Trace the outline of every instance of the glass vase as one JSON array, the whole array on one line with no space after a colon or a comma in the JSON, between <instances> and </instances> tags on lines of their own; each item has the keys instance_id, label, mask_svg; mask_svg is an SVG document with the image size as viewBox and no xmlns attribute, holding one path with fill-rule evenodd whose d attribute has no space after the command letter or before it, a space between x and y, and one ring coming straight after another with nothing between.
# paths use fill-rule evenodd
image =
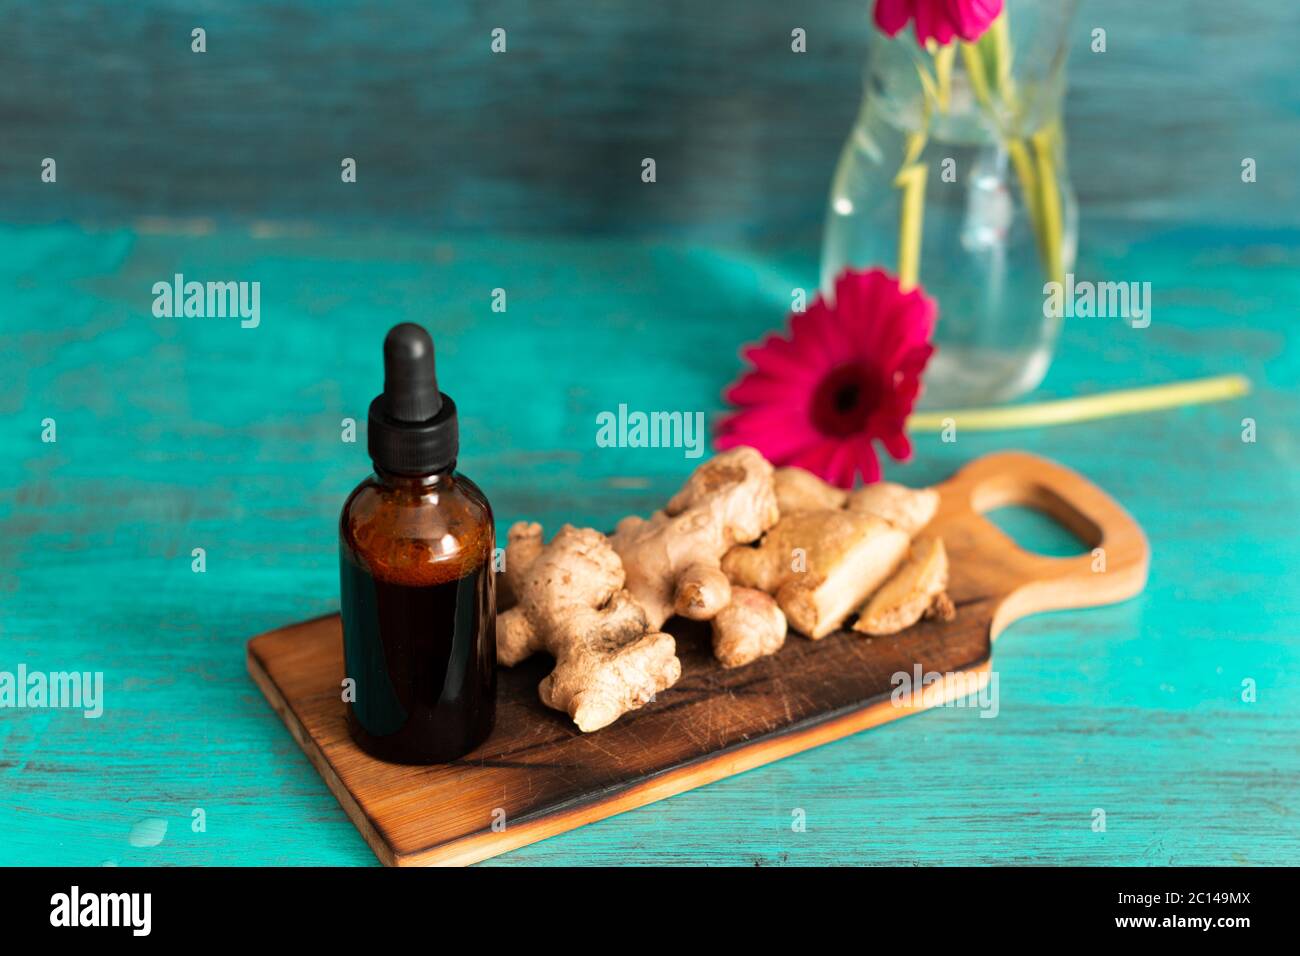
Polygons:
<instances>
[{"instance_id":1,"label":"glass vase","mask_svg":"<svg viewBox=\"0 0 1300 956\"><path fill-rule=\"evenodd\" d=\"M862 106L834 173L822 250L821 281L822 295L833 296L834 277L845 268L881 267L898 274L905 287L916 283L938 303L937 350L926 372L922 407L970 406L1007 400L1038 386L1050 364L1061 320L1044 308L1046 282L1061 279L1074 265L1077 235L1077 204L1067 175L1062 117L1068 28L1074 3L1007 0L1003 13L976 42L922 47L908 28L892 39L877 31L870 51Z\"/></svg>"}]
</instances>

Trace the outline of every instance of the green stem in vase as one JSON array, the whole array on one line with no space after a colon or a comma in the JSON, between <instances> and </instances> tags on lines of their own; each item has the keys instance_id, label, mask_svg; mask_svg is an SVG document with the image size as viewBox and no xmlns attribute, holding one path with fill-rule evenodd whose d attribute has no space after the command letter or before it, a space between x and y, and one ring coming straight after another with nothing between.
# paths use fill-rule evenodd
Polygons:
<instances>
[{"instance_id":1,"label":"green stem in vase","mask_svg":"<svg viewBox=\"0 0 1300 956\"><path fill-rule=\"evenodd\" d=\"M898 247L898 273L900 287L904 292L914 288L918 282L926 181L928 172L927 164L915 161L925 147L926 132L916 132L909 135L905 161L894 180L894 185L902 191Z\"/></svg>"},{"instance_id":2,"label":"green stem in vase","mask_svg":"<svg viewBox=\"0 0 1300 956\"><path fill-rule=\"evenodd\" d=\"M997 92L1013 123L1018 121L1011 67L1011 48L1005 11L990 27L985 36L975 43L962 43L963 60L976 98L1001 136L1018 179L1043 270L1049 278L1059 281L1062 277L1061 203L1056 168L1055 152L1060 143L1058 123L1052 123L1033 134L1027 146L1025 139L1007 134L994 103L982 47L989 47L995 60L994 78L997 83Z\"/></svg>"},{"instance_id":3,"label":"green stem in vase","mask_svg":"<svg viewBox=\"0 0 1300 956\"><path fill-rule=\"evenodd\" d=\"M935 80L919 62L917 66L923 92L922 122L919 129L908 135L903 160L892 184L901 190L897 269L901 290L908 291L918 284L926 183L928 172L927 164L919 161L927 141L932 105L940 103L940 95Z\"/></svg>"},{"instance_id":4,"label":"green stem in vase","mask_svg":"<svg viewBox=\"0 0 1300 956\"><path fill-rule=\"evenodd\" d=\"M989 30L995 58L995 67L994 71L996 83L1004 104L1009 106L1014 102L1015 94L1012 66L1012 49L1010 41L1007 12L1005 11L995 19Z\"/></svg>"},{"instance_id":5,"label":"green stem in vase","mask_svg":"<svg viewBox=\"0 0 1300 956\"><path fill-rule=\"evenodd\" d=\"M1006 141L1006 148L1019 182L1040 258L1044 262L1046 262L1043 238L1042 217L1040 207L1040 195L1037 180L1037 168L1034 160L1024 141L1017 138L1011 138Z\"/></svg>"},{"instance_id":6,"label":"green stem in vase","mask_svg":"<svg viewBox=\"0 0 1300 956\"><path fill-rule=\"evenodd\" d=\"M952 70L956 52L955 44L939 47L932 39L929 44L929 49L934 62L935 72L934 97L939 112L945 114L949 111L951 99L951 84Z\"/></svg>"},{"instance_id":7,"label":"green stem in vase","mask_svg":"<svg viewBox=\"0 0 1300 956\"><path fill-rule=\"evenodd\" d=\"M1054 121L1036 132L1032 137L1037 163L1036 177L1039 200L1039 211L1041 242L1044 265L1050 280L1063 283L1062 240L1062 215L1059 185L1056 169L1057 154L1061 139L1059 121Z\"/></svg>"}]
</instances>

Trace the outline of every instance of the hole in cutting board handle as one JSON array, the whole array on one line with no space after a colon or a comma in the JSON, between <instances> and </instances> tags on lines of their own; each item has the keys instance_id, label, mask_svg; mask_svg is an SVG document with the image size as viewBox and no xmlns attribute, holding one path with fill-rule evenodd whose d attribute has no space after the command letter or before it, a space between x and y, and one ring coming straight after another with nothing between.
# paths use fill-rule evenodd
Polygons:
<instances>
[{"instance_id":1,"label":"hole in cutting board handle","mask_svg":"<svg viewBox=\"0 0 1300 956\"><path fill-rule=\"evenodd\" d=\"M1020 480L1008 481L992 480L977 487L972 499L974 509L1027 552L1050 557L1072 557L1089 552L1101 544L1103 535L1100 527L1054 490L1044 485Z\"/></svg>"},{"instance_id":2,"label":"hole in cutting board handle","mask_svg":"<svg viewBox=\"0 0 1300 956\"><path fill-rule=\"evenodd\" d=\"M1069 529L1049 515L1035 508L1019 505L1006 505L984 513L983 517L998 528L1025 551L1046 557L1067 558L1087 553L1093 549Z\"/></svg>"}]
</instances>

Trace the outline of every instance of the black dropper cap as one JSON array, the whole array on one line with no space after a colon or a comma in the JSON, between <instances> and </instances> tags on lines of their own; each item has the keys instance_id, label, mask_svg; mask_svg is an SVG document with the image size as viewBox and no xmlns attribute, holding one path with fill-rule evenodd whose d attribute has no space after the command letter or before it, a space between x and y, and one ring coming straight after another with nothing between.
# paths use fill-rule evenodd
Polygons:
<instances>
[{"instance_id":1,"label":"black dropper cap","mask_svg":"<svg viewBox=\"0 0 1300 956\"><path fill-rule=\"evenodd\" d=\"M415 323L401 323L391 329L384 341L384 391L370 404L368 424L368 451L377 469L404 475L426 475L448 470L454 466L458 452L458 426L456 408L451 398L439 391L436 379L433 341L425 329Z\"/></svg>"}]
</instances>

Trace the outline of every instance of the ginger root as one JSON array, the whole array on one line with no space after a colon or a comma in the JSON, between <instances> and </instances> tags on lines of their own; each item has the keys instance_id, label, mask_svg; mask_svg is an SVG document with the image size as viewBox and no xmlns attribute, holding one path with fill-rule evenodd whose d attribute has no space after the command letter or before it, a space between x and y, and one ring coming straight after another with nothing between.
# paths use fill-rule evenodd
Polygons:
<instances>
[{"instance_id":1,"label":"ginger root","mask_svg":"<svg viewBox=\"0 0 1300 956\"><path fill-rule=\"evenodd\" d=\"M939 494L932 488L914 489L893 482L879 482L848 492L801 468L785 467L775 471L774 481L781 517L803 511L845 508L849 511L877 516L913 536L928 524L938 510Z\"/></svg>"},{"instance_id":2,"label":"ginger root","mask_svg":"<svg viewBox=\"0 0 1300 956\"><path fill-rule=\"evenodd\" d=\"M758 548L735 548L724 557L722 566L734 585L760 588L774 595L792 627L815 639L839 627L852 610L880 588L880 600L862 607L857 630L867 633L893 633L913 623L926 612L951 618L953 607L945 592L948 562L938 539L913 549L912 558L904 563L909 541L931 521L938 510L939 494L933 489L911 489L895 483L879 482L848 493L803 469L788 467L776 470L773 480L782 519L769 531ZM926 592L924 600L911 591L918 586Z\"/></svg>"},{"instance_id":3,"label":"ginger root","mask_svg":"<svg viewBox=\"0 0 1300 956\"><path fill-rule=\"evenodd\" d=\"M517 522L508 531L506 554L512 556L514 563L506 563L501 571L496 573L496 602L499 612L513 607L517 602L516 593L520 583L523 569L530 565L542 548L542 530L540 525L534 522Z\"/></svg>"},{"instance_id":4,"label":"ginger root","mask_svg":"<svg viewBox=\"0 0 1300 956\"><path fill-rule=\"evenodd\" d=\"M911 626L927 613L945 620L952 620L956 612L945 591L948 581L948 560L942 541L936 537L920 537L912 546L908 557L896 572L867 602L853 628L857 632L873 635L894 634Z\"/></svg>"},{"instance_id":5,"label":"ginger root","mask_svg":"<svg viewBox=\"0 0 1300 956\"><path fill-rule=\"evenodd\" d=\"M662 510L655 512L649 520L632 515L619 522L610 541L626 569L628 591L644 609L649 626L657 630L673 613L696 620L710 620L731 603L731 583L719 567L722 556L734 545L756 541L778 518L771 465L753 448L739 447L722 453L700 465Z\"/></svg>"},{"instance_id":6,"label":"ginger root","mask_svg":"<svg viewBox=\"0 0 1300 956\"><path fill-rule=\"evenodd\" d=\"M764 591L740 586L731 589L731 601L711 621L714 655L724 668L735 668L776 652L784 644L787 632L787 620L776 601Z\"/></svg>"},{"instance_id":7,"label":"ginger root","mask_svg":"<svg viewBox=\"0 0 1300 956\"><path fill-rule=\"evenodd\" d=\"M814 640L831 632L893 573L906 554L910 536L875 516L842 510L801 511L781 518L757 547L733 547L723 558L722 568L734 585L758 589L773 595L792 627Z\"/></svg>"},{"instance_id":8,"label":"ginger root","mask_svg":"<svg viewBox=\"0 0 1300 956\"><path fill-rule=\"evenodd\" d=\"M742 666L781 649L791 627L816 640L838 628L855 609L861 609L854 629L867 634L893 634L926 615L951 618L954 609L945 592L949 568L942 542L936 537L911 540L937 512L938 492L882 483L848 493L797 467L775 470L755 449L740 446L701 464L662 510L645 519L632 515L620 521L612 537L566 524L549 544L544 544L540 524L520 522L511 527L499 589L511 606L497 616L497 660L509 667L542 650L555 658L555 667L537 688L544 705L567 712L582 732L591 732L644 705L681 678L674 637L659 630L673 614L711 623L714 655L727 668Z\"/></svg>"},{"instance_id":9,"label":"ginger root","mask_svg":"<svg viewBox=\"0 0 1300 956\"><path fill-rule=\"evenodd\" d=\"M853 512L873 515L886 521L910 535L914 536L929 523L937 511L939 500L938 492L931 488L913 489L896 483L880 482L852 491L847 497L844 508Z\"/></svg>"},{"instance_id":10,"label":"ginger root","mask_svg":"<svg viewBox=\"0 0 1300 956\"><path fill-rule=\"evenodd\" d=\"M625 575L622 563L606 537L593 529L580 529L566 524L549 544L543 546L541 525L519 522L509 530L505 567L516 604L497 616L497 656L502 665L513 666L539 650L555 657L555 669L538 685L539 696L545 706L567 712L581 730L587 733L608 725L624 713L644 705L679 679L682 670L673 637L649 625L644 611L624 587Z\"/></svg>"},{"instance_id":11,"label":"ginger root","mask_svg":"<svg viewBox=\"0 0 1300 956\"><path fill-rule=\"evenodd\" d=\"M777 468L774 474L774 485L779 511L782 516L801 511L836 509L844 506L848 493L804 469L796 467Z\"/></svg>"}]
</instances>

